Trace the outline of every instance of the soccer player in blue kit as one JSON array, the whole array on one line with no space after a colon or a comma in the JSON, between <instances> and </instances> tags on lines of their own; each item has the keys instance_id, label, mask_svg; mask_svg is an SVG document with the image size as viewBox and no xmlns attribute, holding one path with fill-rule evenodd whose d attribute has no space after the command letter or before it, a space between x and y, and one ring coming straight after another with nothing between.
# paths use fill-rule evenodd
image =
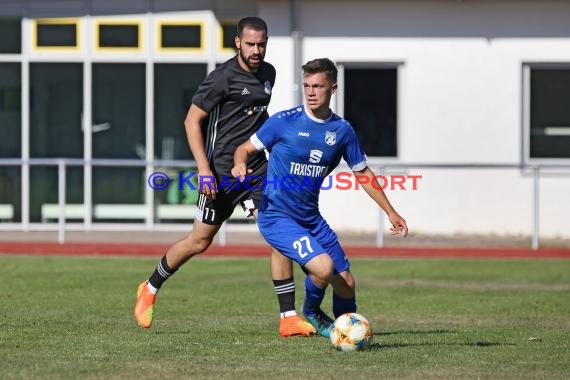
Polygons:
<instances>
[{"instance_id":1,"label":"soccer player in blue kit","mask_svg":"<svg viewBox=\"0 0 570 380\"><path fill-rule=\"evenodd\" d=\"M336 91L337 70L333 62L326 58L311 60L302 66L305 105L277 113L268 119L250 139L239 146L235 152L232 175L243 179L251 173L247 166L249 156L267 148L270 152L268 170L258 216L258 224L261 234L270 245L299 264L306 273L303 312L308 320L322 336L329 337L334 320L320 308L329 282L333 288L332 308L335 318L345 313L356 311L355 280L350 271L350 263L338 241L337 236L320 214L318 204L320 187L327 175L339 165L341 157L346 161L367 193L386 213L392 225L391 230L393 235L402 234L405 238L409 232L406 221L395 211L378 183L372 170L367 166L365 154L352 127L348 122L332 112L329 107L332 94Z\"/></svg>"}]
</instances>

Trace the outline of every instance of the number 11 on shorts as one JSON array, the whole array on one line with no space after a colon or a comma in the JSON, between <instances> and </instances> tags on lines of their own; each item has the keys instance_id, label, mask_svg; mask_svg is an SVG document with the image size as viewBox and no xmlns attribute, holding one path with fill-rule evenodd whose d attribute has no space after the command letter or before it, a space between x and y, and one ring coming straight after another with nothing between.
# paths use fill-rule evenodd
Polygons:
<instances>
[{"instance_id":1,"label":"number 11 on shorts","mask_svg":"<svg viewBox=\"0 0 570 380\"><path fill-rule=\"evenodd\" d=\"M207 207L205 207L204 210L204 219L212 221L214 221L215 215L215 210Z\"/></svg>"}]
</instances>

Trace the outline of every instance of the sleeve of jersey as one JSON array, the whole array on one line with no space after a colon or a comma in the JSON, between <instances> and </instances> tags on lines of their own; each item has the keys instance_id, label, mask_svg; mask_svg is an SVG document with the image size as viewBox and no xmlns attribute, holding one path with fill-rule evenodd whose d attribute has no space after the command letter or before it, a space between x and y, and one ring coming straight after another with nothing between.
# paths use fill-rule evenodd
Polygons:
<instances>
[{"instance_id":1,"label":"sleeve of jersey","mask_svg":"<svg viewBox=\"0 0 570 380\"><path fill-rule=\"evenodd\" d=\"M192 102L194 104L204 111L210 113L214 108L224 97L227 91L227 82L225 77L218 71L212 71L201 84L193 97Z\"/></svg>"},{"instance_id":2,"label":"sleeve of jersey","mask_svg":"<svg viewBox=\"0 0 570 380\"><path fill-rule=\"evenodd\" d=\"M277 142L278 138L279 131L284 128L279 128L280 120L277 116L272 116L264 122L264 123L256 133L250 137L250 140L257 150L260 151L264 149L270 149Z\"/></svg>"},{"instance_id":3,"label":"sleeve of jersey","mask_svg":"<svg viewBox=\"0 0 570 380\"><path fill-rule=\"evenodd\" d=\"M353 172L354 171L360 171L364 170L367 166L366 160L366 156L362 147L352 127L350 127L347 134L348 136L343 157Z\"/></svg>"}]
</instances>

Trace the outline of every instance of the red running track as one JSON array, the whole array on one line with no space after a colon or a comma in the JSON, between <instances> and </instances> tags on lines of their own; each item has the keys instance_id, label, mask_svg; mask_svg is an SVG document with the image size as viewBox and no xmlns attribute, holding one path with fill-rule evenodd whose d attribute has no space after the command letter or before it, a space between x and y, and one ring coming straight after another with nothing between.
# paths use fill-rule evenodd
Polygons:
<instances>
[{"instance_id":1,"label":"red running track","mask_svg":"<svg viewBox=\"0 0 570 380\"><path fill-rule=\"evenodd\" d=\"M523 248L480 248L446 247L442 248L432 247L395 247L379 248L371 246L345 246L344 248L349 257L388 258L442 258L465 259L570 259L570 248L544 248L536 251ZM138 256L162 256L166 251L169 245L163 244L97 243L69 243L61 244L50 242L0 242L0 254L55 255L115 255ZM224 246L212 245L206 253L206 257L268 257L269 247L261 245L242 245Z\"/></svg>"}]
</instances>

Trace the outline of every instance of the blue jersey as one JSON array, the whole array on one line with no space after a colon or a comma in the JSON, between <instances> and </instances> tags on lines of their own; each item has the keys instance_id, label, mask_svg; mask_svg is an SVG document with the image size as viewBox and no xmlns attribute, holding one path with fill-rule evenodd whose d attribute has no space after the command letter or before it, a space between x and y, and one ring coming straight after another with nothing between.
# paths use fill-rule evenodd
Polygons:
<instances>
[{"instance_id":1,"label":"blue jersey","mask_svg":"<svg viewBox=\"0 0 570 380\"><path fill-rule=\"evenodd\" d=\"M316 223L320 217L318 202L320 187L332 170L338 166L342 157L353 171L360 171L366 168L366 157L351 125L345 120L333 113L328 120L320 120L308 115L304 107L300 106L289 110L278 112L267 120L250 140L258 150L268 149L270 151L266 182L264 186L264 194L259 209L264 218L285 215L301 223Z\"/></svg>"}]
</instances>

